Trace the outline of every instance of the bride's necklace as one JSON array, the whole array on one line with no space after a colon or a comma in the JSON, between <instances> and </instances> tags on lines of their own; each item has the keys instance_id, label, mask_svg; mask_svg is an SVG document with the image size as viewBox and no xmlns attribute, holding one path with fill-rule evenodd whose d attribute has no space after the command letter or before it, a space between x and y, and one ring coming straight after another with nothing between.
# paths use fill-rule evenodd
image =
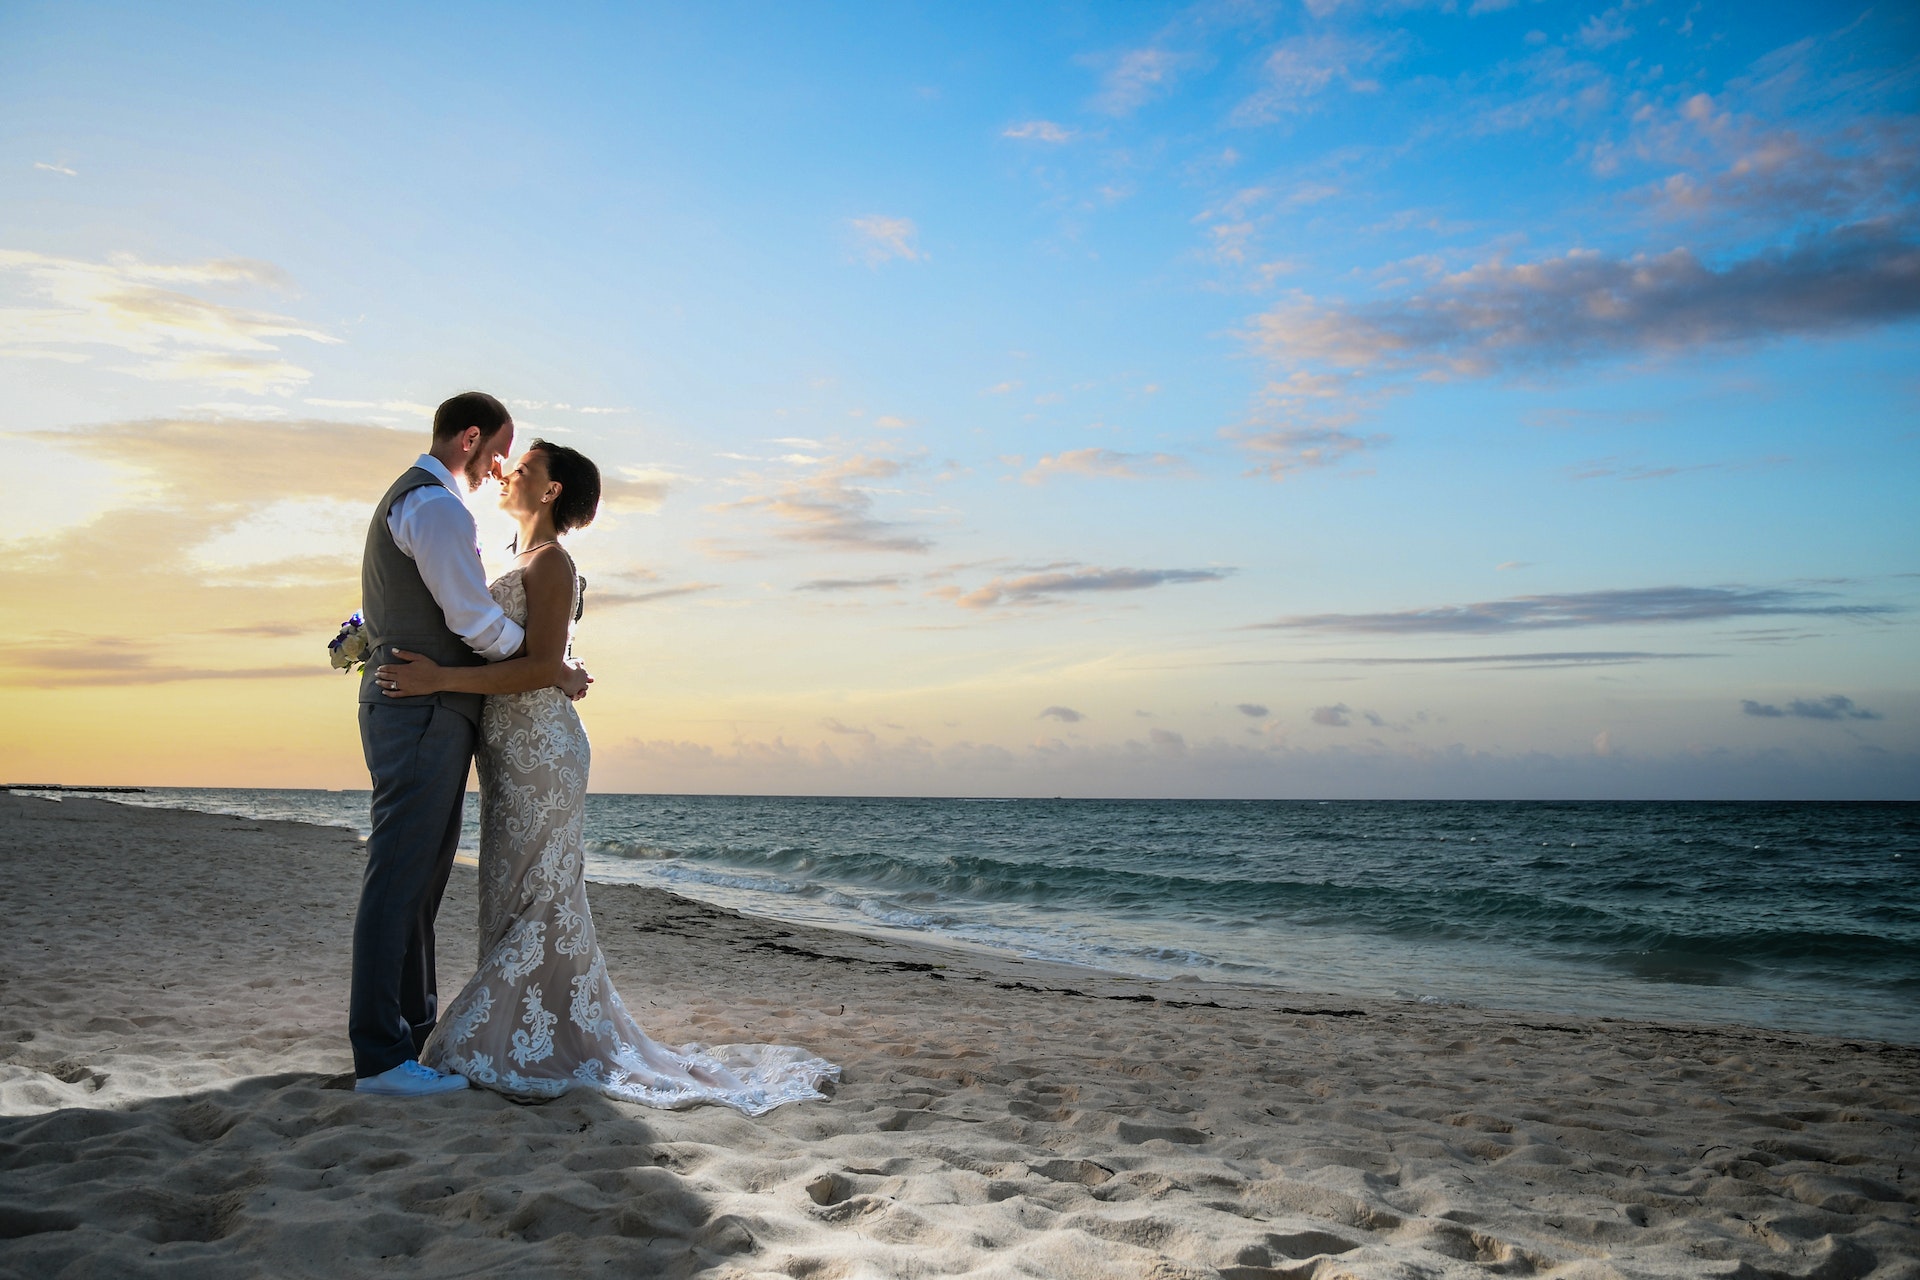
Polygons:
<instances>
[{"instance_id":1,"label":"bride's necklace","mask_svg":"<svg viewBox=\"0 0 1920 1280\"><path fill-rule=\"evenodd\" d=\"M538 549L547 545L553 545L558 543L558 538L552 538L535 543L516 553L519 556L525 556Z\"/></svg>"}]
</instances>

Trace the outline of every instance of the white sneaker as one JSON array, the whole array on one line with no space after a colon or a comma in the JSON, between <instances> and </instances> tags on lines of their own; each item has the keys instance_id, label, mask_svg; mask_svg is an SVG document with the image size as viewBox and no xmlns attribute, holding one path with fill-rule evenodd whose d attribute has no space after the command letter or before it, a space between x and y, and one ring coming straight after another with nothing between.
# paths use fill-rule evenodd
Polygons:
<instances>
[{"instance_id":1,"label":"white sneaker","mask_svg":"<svg viewBox=\"0 0 1920 1280\"><path fill-rule=\"evenodd\" d=\"M386 1097L420 1097L467 1089L470 1083L464 1076L436 1071L413 1059L380 1074L358 1079L354 1087L354 1092Z\"/></svg>"}]
</instances>

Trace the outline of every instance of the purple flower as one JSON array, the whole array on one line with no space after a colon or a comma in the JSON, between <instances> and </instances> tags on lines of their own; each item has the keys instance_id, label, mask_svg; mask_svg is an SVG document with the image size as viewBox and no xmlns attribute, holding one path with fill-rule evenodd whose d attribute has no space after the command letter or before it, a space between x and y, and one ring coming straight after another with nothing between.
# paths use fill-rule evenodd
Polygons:
<instances>
[{"instance_id":1,"label":"purple flower","mask_svg":"<svg viewBox=\"0 0 1920 1280\"><path fill-rule=\"evenodd\" d=\"M364 667L369 651L364 619L357 609L341 626L339 634L328 643L331 666L349 672L357 665Z\"/></svg>"}]
</instances>

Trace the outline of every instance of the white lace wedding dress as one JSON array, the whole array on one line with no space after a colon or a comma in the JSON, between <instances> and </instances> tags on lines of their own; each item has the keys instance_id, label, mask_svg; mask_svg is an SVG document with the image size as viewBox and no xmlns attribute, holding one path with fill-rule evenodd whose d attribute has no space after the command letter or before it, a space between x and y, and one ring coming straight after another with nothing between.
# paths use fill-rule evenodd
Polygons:
<instances>
[{"instance_id":1,"label":"white lace wedding dress","mask_svg":"<svg viewBox=\"0 0 1920 1280\"><path fill-rule=\"evenodd\" d=\"M608 977L584 890L583 816L590 757L589 741L572 703L556 688L486 698L477 760L481 787L480 884L480 959L477 973L444 1011L420 1056L430 1066L463 1074L475 1084L513 1095L550 1098L577 1087L664 1109L716 1102L756 1116L789 1101L822 1097L817 1085L838 1076L840 1068L797 1047L741 1044L668 1048L649 1039L626 1010ZM509 616L524 626L527 607L521 569L515 568L491 583L491 593Z\"/></svg>"}]
</instances>

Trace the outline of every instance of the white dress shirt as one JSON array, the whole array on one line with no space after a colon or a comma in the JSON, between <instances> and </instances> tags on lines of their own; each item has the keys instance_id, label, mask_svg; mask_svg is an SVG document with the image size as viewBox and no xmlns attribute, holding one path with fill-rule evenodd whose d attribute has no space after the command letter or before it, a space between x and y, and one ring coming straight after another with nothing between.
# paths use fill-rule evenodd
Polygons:
<instances>
[{"instance_id":1,"label":"white dress shirt","mask_svg":"<svg viewBox=\"0 0 1920 1280\"><path fill-rule=\"evenodd\" d=\"M404 494L390 509L386 523L399 549L415 561L424 582L441 609L449 628L461 636L476 653L492 662L510 657L523 646L524 629L509 618L489 593L478 544L476 524L453 475L440 461L425 453L413 464L439 478L439 486L421 486Z\"/></svg>"}]
</instances>

